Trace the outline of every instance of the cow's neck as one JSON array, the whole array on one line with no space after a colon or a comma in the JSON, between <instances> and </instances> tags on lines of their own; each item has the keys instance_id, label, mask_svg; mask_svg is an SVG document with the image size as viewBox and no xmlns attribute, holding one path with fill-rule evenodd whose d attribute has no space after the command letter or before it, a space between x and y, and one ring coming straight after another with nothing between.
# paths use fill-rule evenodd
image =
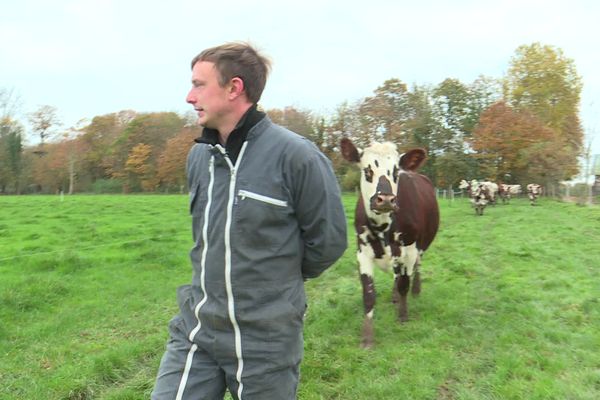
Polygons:
<instances>
[{"instance_id":1,"label":"cow's neck","mask_svg":"<svg viewBox=\"0 0 600 400\"><path fill-rule=\"evenodd\" d=\"M367 214L368 226L371 231L376 232L383 232L389 230L392 222L392 213L390 212L382 213L378 214L368 209Z\"/></svg>"}]
</instances>

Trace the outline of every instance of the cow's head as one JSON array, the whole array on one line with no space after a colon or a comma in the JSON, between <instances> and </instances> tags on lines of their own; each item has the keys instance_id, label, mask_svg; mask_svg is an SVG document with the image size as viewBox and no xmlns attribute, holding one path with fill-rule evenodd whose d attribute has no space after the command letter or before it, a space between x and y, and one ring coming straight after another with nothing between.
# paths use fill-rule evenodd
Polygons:
<instances>
[{"instance_id":1,"label":"cow's head","mask_svg":"<svg viewBox=\"0 0 600 400\"><path fill-rule=\"evenodd\" d=\"M368 213L382 214L392 212L396 207L395 199L396 195L399 169L399 155L396 148L396 145L390 142L378 143L374 143L364 149L360 149L355 146L350 139L344 137L341 141L341 149L343 157L348 161L358 164L361 170L360 192L366 209Z\"/></svg>"}]
</instances>

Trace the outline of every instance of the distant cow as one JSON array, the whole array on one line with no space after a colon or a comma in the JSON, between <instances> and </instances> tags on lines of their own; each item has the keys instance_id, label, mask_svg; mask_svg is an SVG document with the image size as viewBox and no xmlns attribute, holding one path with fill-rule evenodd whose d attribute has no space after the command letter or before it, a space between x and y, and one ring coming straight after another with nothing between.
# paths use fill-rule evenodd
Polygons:
<instances>
[{"instance_id":1,"label":"distant cow","mask_svg":"<svg viewBox=\"0 0 600 400\"><path fill-rule=\"evenodd\" d=\"M504 184L500 184L499 187L499 197L501 197L503 202L503 204L508 204L512 196L515 196L521 193L522 189L521 190L521 185L517 184L513 185Z\"/></svg>"},{"instance_id":2,"label":"distant cow","mask_svg":"<svg viewBox=\"0 0 600 400\"><path fill-rule=\"evenodd\" d=\"M475 180L469 181L471 182L464 180L466 179L462 179L459 184L459 189L464 190L466 190L469 197L471 197L473 187L477 186L477 181Z\"/></svg>"},{"instance_id":3,"label":"distant cow","mask_svg":"<svg viewBox=\"0 0 600 400\"><path fill-rule=\"evenodd\" d=\"M485 208L488 203L495 204L495 196L494 189L497 189L497 185L490 182L478 182L476 179L469 182L463 179L459 185L459 189L466 189L473 207L474 207L477 215L482 215Z\"/></svg>"},{"instance_id":4,"label":"distant cow","mask_svg":"<svg viewBox=\"0 0 600 400\"><path fill-rule=\"evenodd\" d=\"M483 181L481 183L486 190L486 195L488 200L490 204L495 205L497 200L499 188L497 184L493 182L489 181Z\"/></svg>"},{"instance_id":5,"label":"distant cow","mask_svg":"<svg viewBox=\"0 0 600 400\"><path fill-rule=\"evenodd\" d=\"M542 186L538 184L532 183L531 183L527 185L527 190L530 203L533 207L537 202L537 198L542 194Z\"/></svg>"},{"instance_id":6,"label":"distant cow","mask_svg":"<svg viewBox=\"0 0 600 400\"><path fill-rule=\"evenodd\" d=\"M412 292L415 296L420 293L420 274L421 256L435 238L439 224L439 211L433 185L428 178L416 172L426 159L426 152L422 149L413 149L401 155L397 152L395 144L389 142L373 144L363 149L358 149L349 139L345 138L341 141L342 156L347 160L359 165L362 171L360 185L360 194L355 212L355 227L358 244L357 256L362 287L365 315L361 345L366 348L372 347L374 343L373 319L376 294L374 283L374 269L375 265L386 271L394 270L393 301L398 304L398 315L401 322L408 321L407 296L412 275Z\"/></svg>"}]
</instances>

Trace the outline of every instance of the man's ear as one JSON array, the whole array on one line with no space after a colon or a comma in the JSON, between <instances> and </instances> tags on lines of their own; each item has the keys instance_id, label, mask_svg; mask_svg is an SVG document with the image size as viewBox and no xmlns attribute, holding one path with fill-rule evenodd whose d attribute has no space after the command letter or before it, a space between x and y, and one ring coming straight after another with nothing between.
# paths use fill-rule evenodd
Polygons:
<instances>
[{"instance_id":1,"label":"man's ear","mask_svg":"<svg viewBox=\"0 0 600 400\"><path fill-rule=\"evenodd\" d=\"M241 95L245 92L245 87L244 82L240 77L236 76L231 79L229 83L229 95L231 100L235 99Z\"/></svg>"}]
</instances>

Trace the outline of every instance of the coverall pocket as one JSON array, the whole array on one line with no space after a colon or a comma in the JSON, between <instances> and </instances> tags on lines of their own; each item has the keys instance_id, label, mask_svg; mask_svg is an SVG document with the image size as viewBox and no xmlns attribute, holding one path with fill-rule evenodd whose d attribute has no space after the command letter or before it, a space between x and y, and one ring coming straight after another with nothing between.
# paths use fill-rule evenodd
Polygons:
<instances>
[{"instance_id":1,"label":"coverall pocket","mask_svg":"<svg viewBox=\"0 0 600 400\"><path fill-rule=\"evenodd\" d=\"M285 235L281 235L289 228L290 223L291 209L286 198L280 193L271 193L261 190L240 189L236 194L236 214L237 230L240 234L240 241L245 245L256 250L265 249L273 249L281 244Z\"/></svg>"}]
</instances>

